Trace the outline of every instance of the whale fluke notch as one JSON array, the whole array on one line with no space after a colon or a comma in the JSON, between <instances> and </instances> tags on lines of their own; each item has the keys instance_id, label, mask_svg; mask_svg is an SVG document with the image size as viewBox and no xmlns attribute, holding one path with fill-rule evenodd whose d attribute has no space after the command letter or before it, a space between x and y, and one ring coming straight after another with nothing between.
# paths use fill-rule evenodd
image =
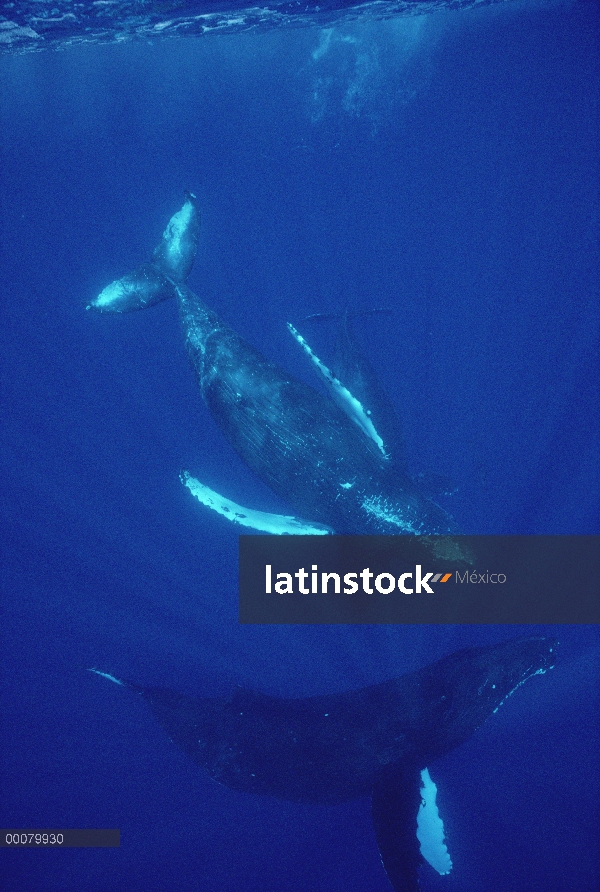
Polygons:
<instances>
[{"instance_id":1,"label":"whale fluke notch","mask_svg":"<svg viewBox=\"0 0 600 892\"><path fill-rule=\"evenodd\" d=\"M419 892L418 871L425 857L442 874L451 869L450 859L443 843L443 828L433 805L436 790L425 767L463 743L497 710L509 694L534 675L541 675L554 665L556 640L532 637L460 650L414 672L357 690L304 698L278 698L239 686L227 697L194 697L166 688L136 686L94 669L94 673L141 693L169 737L216 781L234 790L272 796L291 801L327 805L370 796L376 837L383 863L395 892ZM431 833L438 839L435 846L430 845Z\"/></svg>"}]
</instances>

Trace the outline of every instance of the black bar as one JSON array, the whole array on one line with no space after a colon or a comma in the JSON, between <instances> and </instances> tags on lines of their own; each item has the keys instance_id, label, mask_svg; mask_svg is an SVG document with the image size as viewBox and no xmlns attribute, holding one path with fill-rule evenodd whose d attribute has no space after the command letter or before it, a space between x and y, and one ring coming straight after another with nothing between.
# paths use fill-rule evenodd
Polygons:
<instances>
[{"instance_id":1,"label":"black bar","mask_svg":"<svg viewBox=\"0 0 600 892\"><path fill-rule=\"evenodd\" d=\"M328 624L600 624L600 536L454 536L450 537L380 536L240 536L239 623ZM337 574L342 581L346 573L358 575L359 586L353 588L341 585L339 594L329 585L323 594L322 573ZM361 569L368 569L372 580L361 584ZM421 577L429 573L430 587L421 586ZM313 591L312 565L318 570ZM292 583L278 582L287 577Z\"/></svg>"},{"instance_id":2,"label":"black bar","mask_svg":"<svg viewBox=\"0 0 600 892\"><path fill-rule=\"evenodd\" d=\"M0 847L18 849L27 848L48 849L94 847L120 847L120 829L1 829L0 834Z\"/></svg>"}]
</instances>

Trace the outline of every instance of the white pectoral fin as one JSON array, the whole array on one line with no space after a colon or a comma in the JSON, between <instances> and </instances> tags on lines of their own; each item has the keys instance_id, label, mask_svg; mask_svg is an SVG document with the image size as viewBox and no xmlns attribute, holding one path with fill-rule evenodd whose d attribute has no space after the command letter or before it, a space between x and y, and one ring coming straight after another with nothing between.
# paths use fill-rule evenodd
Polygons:
<instances>
[{"instance_id":1,"label":"white pectoral fin","mask_svg":"<svg viewBox=\"0 0 600 892\"><path fill-rule=\"evenodd\" d=\"M186 470L180 474L180 480L197 500L207 507L233 522L256 531L278 535L325 535L333 532L330 528L290 516L277 515L259 511L241 506L219 494L191 476Z\"/></svg>"},{"instance_id":2,"label":"white pectoral fin","mask_svg":"<svg viewBox=\"0 0 600 892\"><path fill-rule=\"evenodd\" d=\"M308 356L326 383L335 402L361 430L365 436L375 444L383 458L388 458L385 446L370 417L370 413L362 404L344 385L333 373L316 355L302 336L290 322L287 326L289 331Z\"/></svg>"},{"instance_id":3,"label":"white pectoral fin","mask_svg":"<svg viewBox=\"0 0 600 892\"><path fill-rule=\"evenodd\" d=\"M94 668L90 668L88 671L92 672L106 679L111 681L116 684L123 686L125 686L124 682L112 675L108 673L98 670Z\"/></svg>"},{"instance_id":4,"label":"white pectoral fin","mask_svg":"<svg viewBox=\"0 0 600 892\"><path fill-rule=\"evenodd\" d=\"M422 856L440 875L448 874L453 866L445 843L443 823L439 814L436 802L437 789L426 767L421 773L421 795L422 799L417 818L417 837L419 841Z\"/></svg>"}]
</instances>

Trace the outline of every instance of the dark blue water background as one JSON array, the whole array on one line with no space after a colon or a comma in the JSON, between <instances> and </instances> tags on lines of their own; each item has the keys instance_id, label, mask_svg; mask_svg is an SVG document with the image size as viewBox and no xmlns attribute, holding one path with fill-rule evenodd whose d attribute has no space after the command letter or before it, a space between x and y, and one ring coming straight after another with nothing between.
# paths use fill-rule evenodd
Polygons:
<instances>
[{"instance_id":1,"label":"dark blue water background","mask_svg":"<svg viewBox=\"0 0 600 892\"><path fill-rule=\"evenodd\" d=\"M238 628L235 528L196 505L177 479L182 466L234 500L266 510L286 509L233 456L202 404L186 359L174 304L123 317L91 315L83 308L106 284L146 259L187 187L198 193L203 215L202 246L189 284L271 358L312 383L311 371L284 327L312 312L386 306L392 313L362 319L355 329L404 418L411 470L440 472L456 481L459 490L445 505L469 533L598 533L597 297L598 265L598 6L578 4L528 6L517 4L380 23L367 21L328 32L308 29L159 43L91 47L0 58L3 431L2 826L121 827L120 850L0 853L0 888L15 892L141 890L384 892L390 888L379 861L367 800L327 809L243 795L217 786L178 751L135 696L84 671L88 667L193 693L224 693L236 682L285 696L344 690L414 669L463 645L494 642L528 630L496 627L386 627ZM598 888L598 694L600 641L594 628L559 629L563 647L557 670L529 682L466 744L433 766L455 870L443 879L424 868L423 890L591 892ZM333 347L333 329L325 325L302 329L325 357Z\"/></svg>"}]
</instances>

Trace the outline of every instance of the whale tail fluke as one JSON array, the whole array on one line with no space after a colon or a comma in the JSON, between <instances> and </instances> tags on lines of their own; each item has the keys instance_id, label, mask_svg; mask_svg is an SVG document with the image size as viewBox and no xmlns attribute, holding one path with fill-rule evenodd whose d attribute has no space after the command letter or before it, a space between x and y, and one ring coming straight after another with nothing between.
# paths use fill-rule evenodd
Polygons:
<instances>
[{"instance_id":1,"label":"whale tail fluke","mask_svg":"<svg viewBox=\"0 0 600 892\"><path fill-rule=\"evenodd\" d=\"M191 271L195 258L198 245L200 228L200 217L196 196L192 193L186 190L184 204L180 210L172 216L159 243L153 253L152 262L146 263L121 278L110 283L86 308L104 312L115 312L120 313L143 309L176 296L176 286L185 282Z\"/></svg>"},{"instance_id":2,"label":"whale tail fluke","mask_svg":"<svg viewBox=\"0 0 600 892\"><path fill-rule=\"evenodd\" d=\"M145 263L132 272L106 286L97 298L87 305L86 309L91 309L103 312L121 313L145 308L176 296L175 285L160 270L154 263Z\"/></svg>"}]
</instances>

